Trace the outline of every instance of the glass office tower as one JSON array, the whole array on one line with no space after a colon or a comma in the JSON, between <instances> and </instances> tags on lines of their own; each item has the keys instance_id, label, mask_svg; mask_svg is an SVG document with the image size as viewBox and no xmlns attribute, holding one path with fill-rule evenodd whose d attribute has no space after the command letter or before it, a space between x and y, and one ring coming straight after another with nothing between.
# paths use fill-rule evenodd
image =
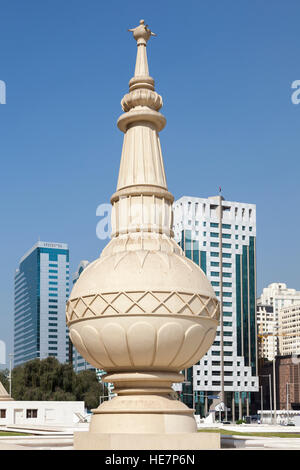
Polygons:
<instances>
[{"instance_id":1,"label":"glass office tower","mask_svg":"<svg viewBox=\"0 0 300 470\"><path fill-rule=\"evenodd\" d=\"M67 244L61 243L43 242L39 241L22 257L15 275L15 284L14 295L15 299L14 312L14 364L18 365L35 358L43 359L50 356L54 356L61 362L66 362L68 358L68 337L65 319L65 308L67 299L69 295L69 250Z\"/></svg>"},{"instance_id":2,"label":"glass office tower","mask_svg":"<svg viewBox=\"0 0 300 470\"><path fill-rule=\"evenodd\" d=\"M180 389L183 399L190 407L194 406L198 414L205 415L222 394L223 388L226 405L233 419L249 413L251 408L251 392L258 392L256 308L256 207L252 204L225 201L222 196L207 198L183 197L174 203L174 229L175 237L187 256L200 266L209 278L219 300L222 300L223 328L219 327L215 341L210 349L200 362L186 372L186 382Z\"/></svg>"}]
</instances>

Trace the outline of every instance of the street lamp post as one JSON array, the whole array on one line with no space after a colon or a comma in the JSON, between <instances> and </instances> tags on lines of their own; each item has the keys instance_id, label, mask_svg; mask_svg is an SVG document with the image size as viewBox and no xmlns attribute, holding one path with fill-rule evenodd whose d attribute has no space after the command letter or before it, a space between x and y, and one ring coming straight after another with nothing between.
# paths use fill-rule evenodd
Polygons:
<instances>
[{"instance_id":1,"label":"street lamp post","mask_svg":"<svg viewBox=\"0 0 300 470\"><path fill-rule=\"evenodd\" d=\"M222 233L223 210L222 203L222 197L220 194L219 199L219 252L220 274L220 292L219 296L220 308L220 348L221 382L221 401L225 404L224 379L224 334L223 311L223 249L222 240L223 242ZM226 404L225 407L226 410ZM227 415L226 418L227 421Z\"/></svg>"},{"instance_id":2,"label":"street lamp post","mask_svg":"<svg viewBox=\"0 0 300 470\"><path fill-rule=\"evenodd\" d=\"M268 377L269 379L269 383L270 399L270 405L271 421L272 419L273 411L272 394L272 387L271 374L267 374L269 375L262 375L259 377Z\"/></svg>"},{"instance_id":3,"label":"street lamp post","mask_svg":"<svg viewBox=\"0 0 300 470\"><path fill-rule=\"evenodd\" d=\"M12 395L12 362L14 355L13 353L10 353L9 356L10 369L9 376L9 394L11 398Z\"/></svg>"},{"instance_id":4,"label":"street lamp post","mask_svg":"<svg viewBox=\"0 0 300 470\"><path fill-rule=\"evenodd\" d=\"M276 356L274 356L273 361L273 386L274 404L274 422L275 426L277 422L277 414L276 407L277 409L276 398Z\"/></svg>"},{"instance_id":5,"label":"street lamp post","mask_svg":"<svg viewBox=\"0 0 300 470\"><path fill-rule=\"evenodd\" d=\"M260 388L261 392L261 423L262 425L263 417L263 387L261 384Z\"/></svg>"}]
</instances>

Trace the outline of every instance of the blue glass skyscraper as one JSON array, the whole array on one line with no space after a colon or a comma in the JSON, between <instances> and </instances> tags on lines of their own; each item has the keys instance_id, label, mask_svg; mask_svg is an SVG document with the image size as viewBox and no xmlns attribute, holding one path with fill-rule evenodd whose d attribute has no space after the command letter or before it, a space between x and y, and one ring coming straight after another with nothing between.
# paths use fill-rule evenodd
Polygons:
<instances>
[{"instance_id":1,"label":"blue glass skyscraper","mask_svg":"<svg viewBox=\"0 0 300 470\"><path fill-rule=\"evenodd\" d=\"M14 364L18 365L35 358L42 359L53 355L61 362L66 362L68 358L68 336L65 321L65 307L69 292L69 250L67 244L61 243L43 242L39 241L22 257L15 275L14 335Z\"/></svg>"}]
</instances>

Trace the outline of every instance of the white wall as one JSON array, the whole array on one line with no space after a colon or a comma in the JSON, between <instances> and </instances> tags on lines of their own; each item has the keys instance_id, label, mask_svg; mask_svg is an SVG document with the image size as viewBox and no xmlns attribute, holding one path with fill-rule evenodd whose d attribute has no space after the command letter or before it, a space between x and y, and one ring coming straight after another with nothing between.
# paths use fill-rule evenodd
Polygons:
<instances>
[{"instance_id":1,"label":"white wall","mask_svg":"<svg viewBox=\"0 0 300 470\"><path fill-rule=\"evenodd\" d=\"M0 426L19 424L30 425L72 425L78 421L78 418L75 413L85 414L85 407L83 401L0 401L0 410L6 410L6 418L1 418L1 412L0 415ZM26 418L27 410L32 410L37 408L37 418Z\"/></svg>"}]
</instances>

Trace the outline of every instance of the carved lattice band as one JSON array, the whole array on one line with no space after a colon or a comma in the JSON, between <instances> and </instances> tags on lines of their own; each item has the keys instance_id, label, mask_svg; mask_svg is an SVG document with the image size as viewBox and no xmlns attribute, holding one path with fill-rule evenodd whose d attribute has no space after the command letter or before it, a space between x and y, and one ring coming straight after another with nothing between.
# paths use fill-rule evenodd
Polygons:
<instances>
[{"instance_id":1,"label":"carved lattice band","mask_svg":"<svg viewBox=\"0 0 300 470\"><path fill-rule=\"evenodd\" d=\"M144 314L167 314L176 314L207 317L218 320L219 316L219 305L216 298L203 295L177 291L170 292L162 291L125 291L119 292L104 293L79 297L68 300L66 314L68 323L81 319L105 316L125 314L135 314L139 315Z\"/></svg>"}]
</instances>

